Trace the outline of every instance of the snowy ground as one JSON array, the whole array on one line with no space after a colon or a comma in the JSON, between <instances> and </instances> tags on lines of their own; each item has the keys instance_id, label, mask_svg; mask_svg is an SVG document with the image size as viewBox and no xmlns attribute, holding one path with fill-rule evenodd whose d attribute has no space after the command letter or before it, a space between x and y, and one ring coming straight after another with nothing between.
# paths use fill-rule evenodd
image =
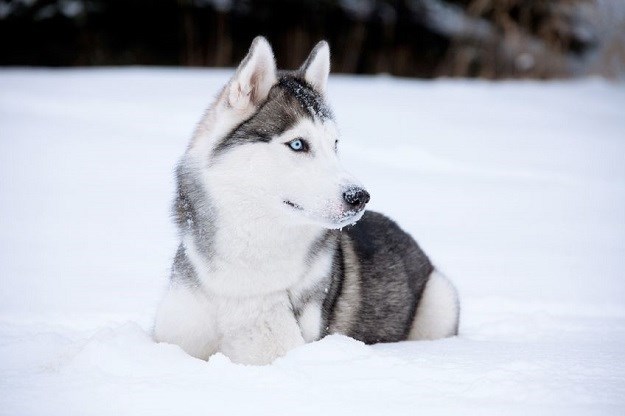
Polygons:
<instances>
[{"instance_id":1,"label":"snowy ground","mask_svg":"<svg viewBox=\"0 0 625 416\"><path fill-rule=\"evenodd\" d=\"M238 366L217 354L208 363L189 357L175 346L153 343L148 335L156 303L164 288L177 239L168 215L173 186L173 168L204 108L227 78L228 71L186 70L109 69L105 70L0 70L0 415L51 415L372 414L507 414L625 414L625 85L593 80L548 83L427 82L374 78L332 77L329 96L343 129L342 159L372 193L372 208L389 214L413 234L437 264L459 287L463 305L461 335L455 339L370 346L336 335L293 351L266 368Z\"/></svg>"}]
</instances>

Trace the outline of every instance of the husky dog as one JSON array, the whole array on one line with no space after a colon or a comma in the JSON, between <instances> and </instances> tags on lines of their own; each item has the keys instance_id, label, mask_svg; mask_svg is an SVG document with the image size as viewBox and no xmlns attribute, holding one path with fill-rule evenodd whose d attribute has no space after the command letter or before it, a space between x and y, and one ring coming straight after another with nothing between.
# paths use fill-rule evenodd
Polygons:
<instances>
[{"instance_id":1,"label":"husky dog","mask_svg":"<svg viewBox=\"0 0 625 416\"><path fill-rule=\"evenodd\" d=\"M358 181L342 169L336 153L339 134L325 96L330 64L328 43L320 41L297 72L277 72L271 46L263 37L257 37L234 75L201 120L177 169L177 192L173 210L181 241L172 266L170 285L158 309L153 333L156 341L176 344L192 356L204 359L219 351L236 363L267 364L303 343L314 341L330 333L340 333L368 343L441 338L457 334L459 306L455 287L435 269L414 240L391 220L378 213L364 210L370 196Z\"/></svg>"}]
</instances>

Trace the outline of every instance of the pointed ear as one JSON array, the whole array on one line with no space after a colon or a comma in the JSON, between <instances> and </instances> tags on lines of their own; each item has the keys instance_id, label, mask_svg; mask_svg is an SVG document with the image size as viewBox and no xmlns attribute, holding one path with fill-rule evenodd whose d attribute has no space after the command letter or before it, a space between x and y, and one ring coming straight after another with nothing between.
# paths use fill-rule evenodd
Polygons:
<instances>
[{"instance_id":1,"label":"pointed ear","mask_svg":"<svg viewBox=\"0 0 625 416\"><path fill-rule=\"evenodd\" d=\"M257 106L267 97L270 89L277 82L276 73L276 66L275 61L271 47L266 39L261 36L259 36L254 39L247 55L240 64L234 76L229 83L228 100L230 106L239 110L244 110L251 104Z\"/></svg>"},{"instance_id":2,"label":"pointed ear","mask_svg":"<svg viewBox=\"0 0 625 416\"><path fill-rule=\"evenodd\" d=\"M323 94L325 93L330 67L330 52L328 43L325 41L320 41L313 49L304 63L299 70L305 80L319 92Z\"/></svg>"}]
</instances>

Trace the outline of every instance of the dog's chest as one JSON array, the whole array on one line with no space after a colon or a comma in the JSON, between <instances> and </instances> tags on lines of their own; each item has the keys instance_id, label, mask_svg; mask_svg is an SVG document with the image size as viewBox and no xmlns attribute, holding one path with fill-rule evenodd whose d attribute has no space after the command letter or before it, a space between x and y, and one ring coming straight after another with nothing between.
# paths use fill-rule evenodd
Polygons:
<instances>
[{"instance_id":1,"label":"dog's chest","mask_svg":"<svg viewBox=\"0 0 625 416\"><path fill-rule=\"evenodd\" d=\"M204 288L217 296L242 297L258 296L287 290L295 294L297 298L319 285L331 272L331 254L311 258L310 251L314 238L296 238L286 235L279 239L270 237L252 242L248 240L226 236L222 238L216 238L214 249L210 257L199 251L192 237L185 238L185 250Z\"/></svg>"}]
</instances>

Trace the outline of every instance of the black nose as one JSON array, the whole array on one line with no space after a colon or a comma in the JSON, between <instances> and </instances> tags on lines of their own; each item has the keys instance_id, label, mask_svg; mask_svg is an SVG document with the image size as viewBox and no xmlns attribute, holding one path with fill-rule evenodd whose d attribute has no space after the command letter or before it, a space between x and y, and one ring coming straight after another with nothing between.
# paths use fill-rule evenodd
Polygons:
<instances>
[{"instance_id":1,"label":"black nose","mask_svg":"<svg viewBox=\"0 0 625 416\"><path fill-rule=\"evenodd\" d=\"M353 187L355 188L350 188L343 193L343 198L348 204L354 208L358 209L362 209L366 203L368 203L370 199L370 195L365 189Z\"/></svg>"}]
</instances>

